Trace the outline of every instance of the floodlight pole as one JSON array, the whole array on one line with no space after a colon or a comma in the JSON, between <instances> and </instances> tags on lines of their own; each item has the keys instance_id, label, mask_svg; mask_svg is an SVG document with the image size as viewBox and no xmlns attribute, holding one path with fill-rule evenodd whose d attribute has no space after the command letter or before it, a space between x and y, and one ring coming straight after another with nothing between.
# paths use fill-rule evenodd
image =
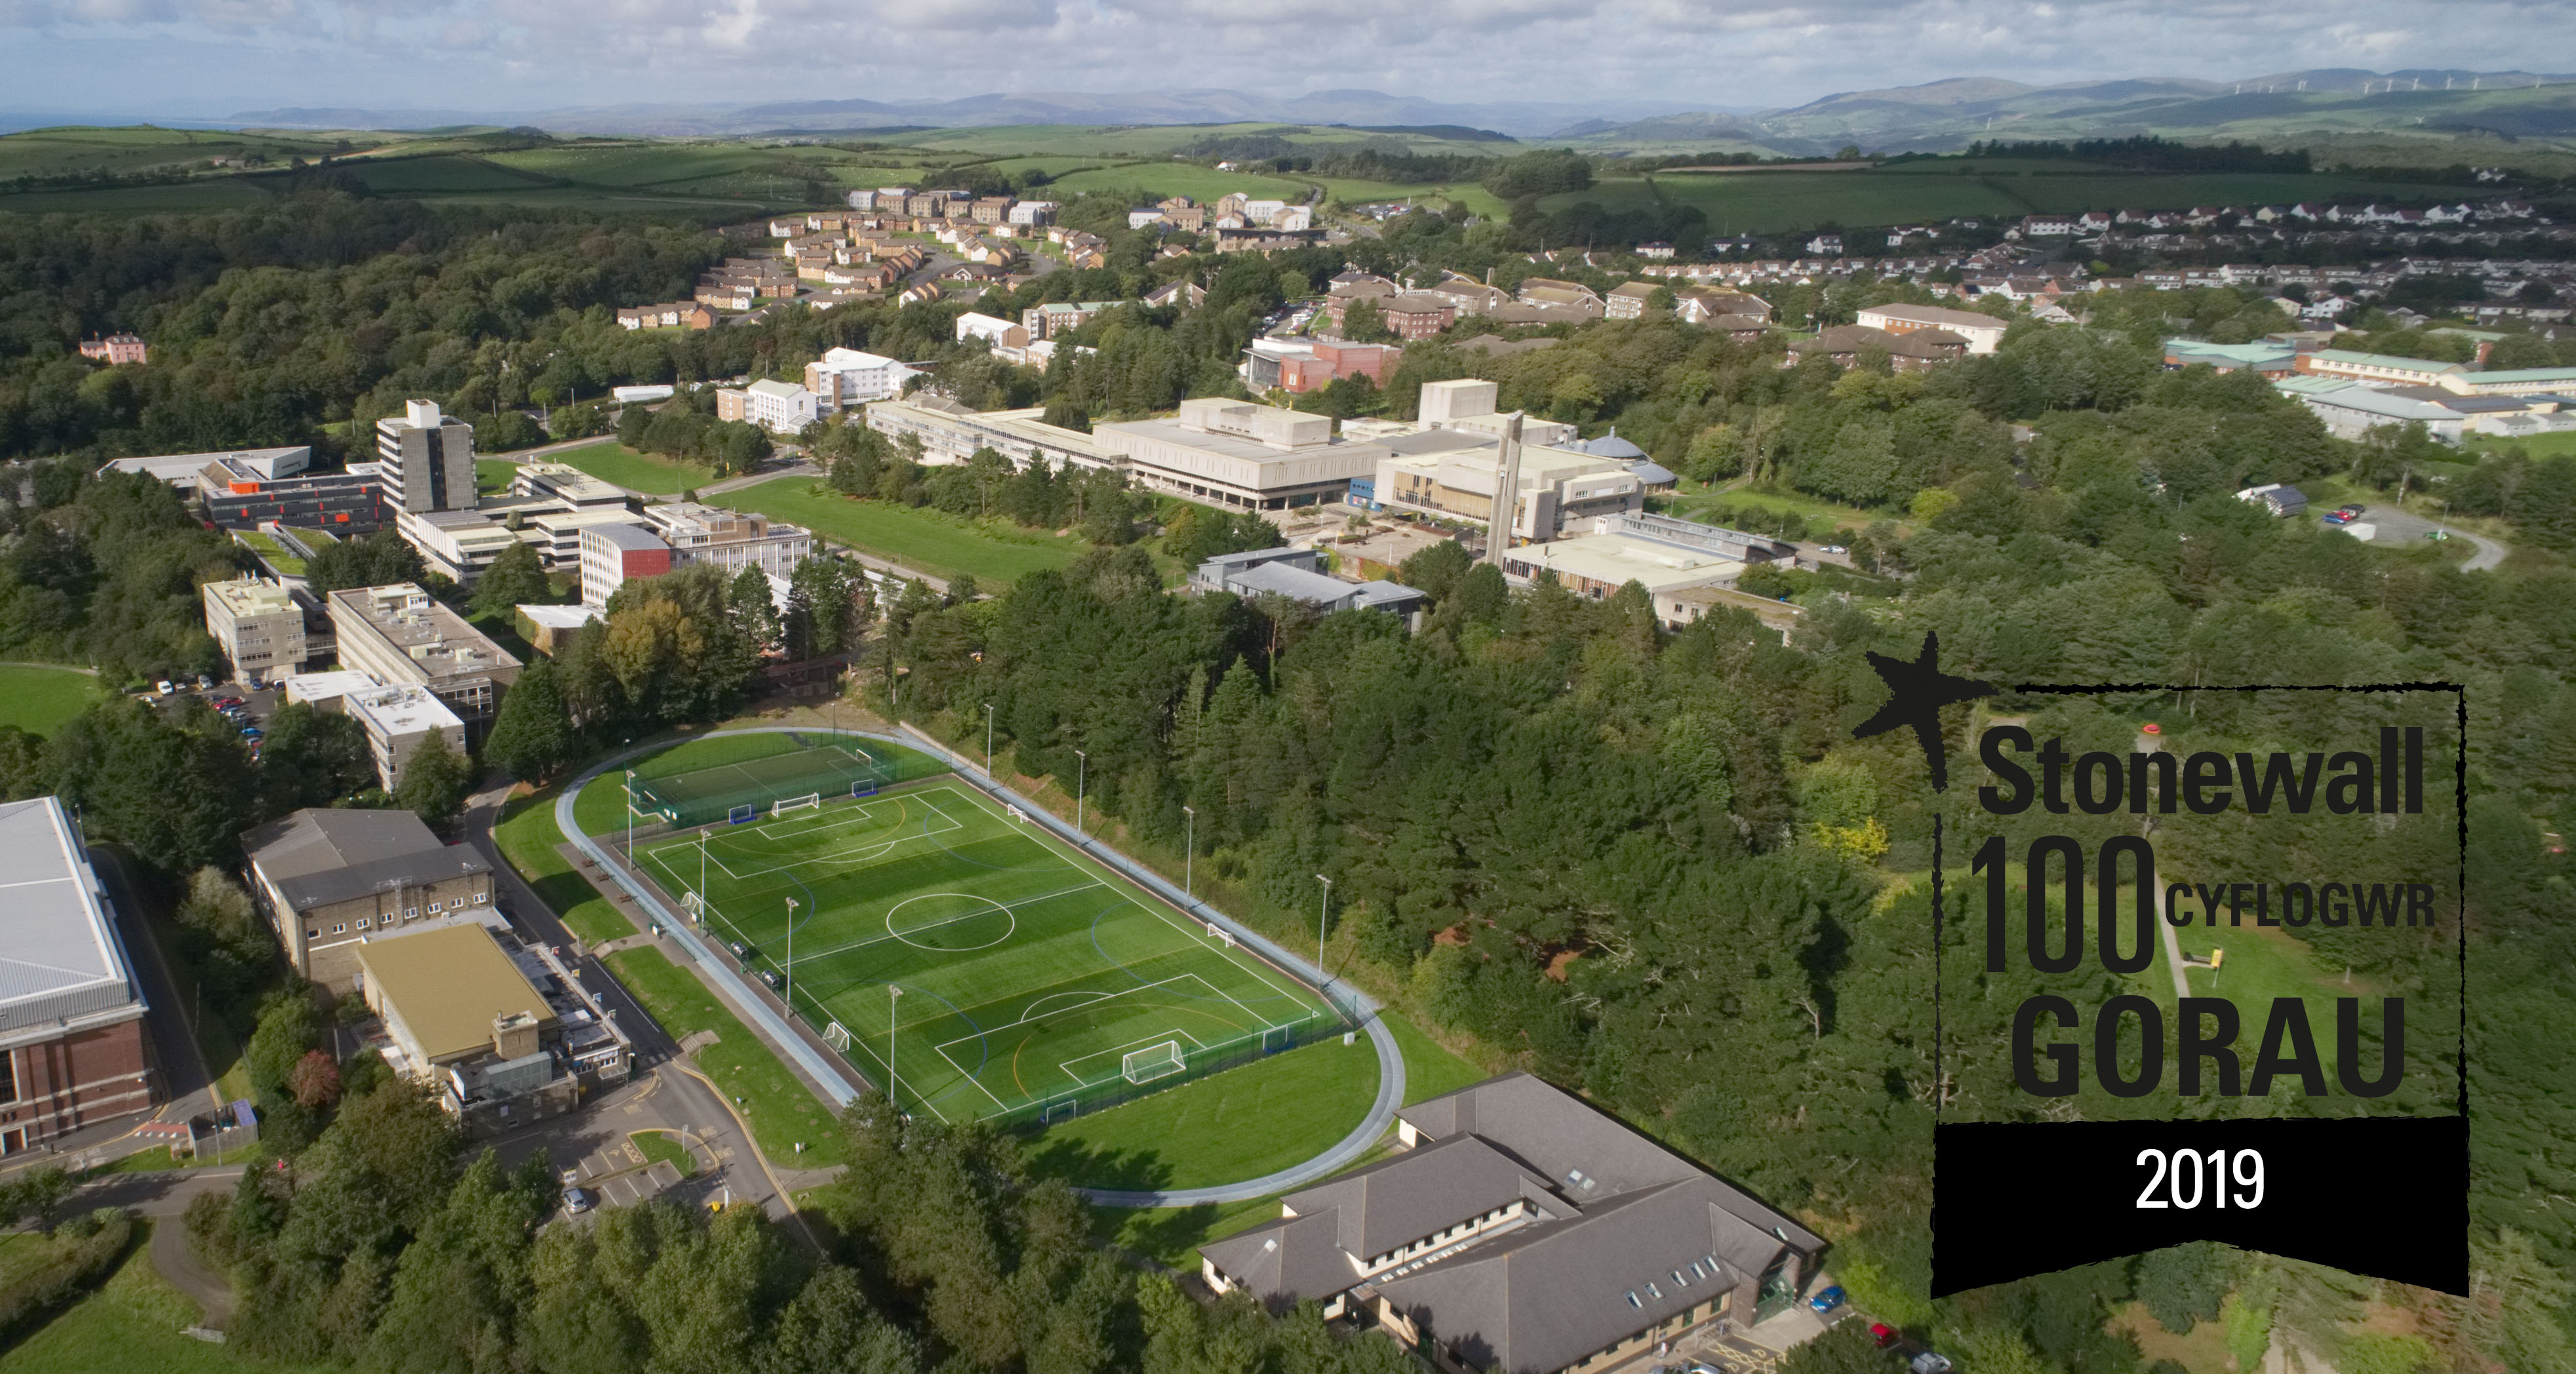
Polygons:
<instances>
[{"instance_id":1,"label":"floodlight pole","mask_svg":"<svg viewBox=\"0 0 2576 1374\"><path fill-rule=\"evenodd\" d=\"M888 1064L888 1089L889 1105L900 1114L896 1093L899 1076L895 1054L897 1034L899 1030L899 1012L897 1001L902 994L900 987L889 981L889 1045L887 1058Z\"/></svg>"},{"instance_id":2,"label":"floodlight pole","mask_svg":"<svg viewBox=\"0 0 2576 1374\"><path fill-rule=\"evenodd\" d=\"M1194 873L1194 833L1195 809L1185 804L1182 808L1187 816L1185 846L1185 897L1194 902L1194 891L1191 880Z\"/></svg>"},{"instance_id":3,"label":"floodlight pole","mask_svg":"<svg viewBox=\"0 0 2576 1374\"><path fill-rule=\"evenodd\" d=\"M635 809L633 805L635 772L630 768L625 770L625 778L627 809L627 827L628 831L627 858L631 869L633 863L634 837L633 833Z\"/></svg>"},{"instance_id":4,"label":"floodlight pole","mask_svg":"<svg viewBox=\"0 0 2576 1374\"><path fill-rule=\"evenodd\" d=\"M1087 834L1084 824L1084 804L1087 793L1087 752L1078 748L1075 751L1080 761L1078 765L1077 822L1077 831Z\"/></svg>"},{"instance_id":5,"label":"floodlight pole","mask_svg":"<svg viewBox=\"0 0 2576 1374\"><path fill-rule=\"evenodd\" d=\"M1319 920L1317 968L1329 984L1330 976L1325 964L1325 950L1326 932L1329 914L1329 901L1333 880L1319 873L1316 878L1322 886L1322 894L1319 903Z\"/></svg>"},{"instance_id":6,"label":"floodlight pole","mask_svg":"<svg viewBox=\"0 0 2576 1374\"><path fill-rule=\"evenodd\" d=\"M984 708L987 715L987 735L986 764L988 779L993 776L993 754L994 720L992 703L986 703Z\"/></svg>"},{"instance_id":7,"label":"floodlight pole","mask_svg":"<svg viewBox=\"0 0 2576 1374\"><path fill-rule=\"evenodd\" d=\"M795 898L790 897L785 899L787 911L786 962L782 969L782 998L792 1016L792 952L794 923L793 914L798 904Z\"/></svg>"}]
</instances>

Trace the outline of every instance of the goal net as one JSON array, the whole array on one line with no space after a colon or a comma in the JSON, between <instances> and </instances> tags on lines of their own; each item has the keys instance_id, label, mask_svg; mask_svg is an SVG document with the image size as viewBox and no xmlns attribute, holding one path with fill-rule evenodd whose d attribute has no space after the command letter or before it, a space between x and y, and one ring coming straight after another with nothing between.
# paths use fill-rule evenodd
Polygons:
<instances>
[{"instance_id":1,"label":"goal net","mask_svg":"<svg viewBox=\"0 0 2576 1374\"><path fill-rule=\"evenodd\" d=\"M1179 1041L1172 1040L1147 1048L1129 1052L1122 1057L1122 1074L1131 1084L1142 1084L1182 1070L1185 1066Z\"/></svg>"},{"instance_id":2,"label":"goal net","mask_svg":"<svg viewBox=\"0 0 2576 1374\"><path fill-rule=\"evenodd\" d=\"M757 806L752 804L743 804L729 807L728 822L738 825L751 822L757 818L758 812Z\"/></svg>"},{"instance_id":3,"label":"goal net","mask_svg":"<svg viewBox=\"0 0 2576 1374\"><path fill-rule=\"evenodd\" d=\"M878 789L877 781L872 778L856 780L850 785L849 794L853 799L861 799L875 796Z\"/></svg>"},{"instance_id":4,"label":"goal net","mask_svg":"<svg viewBox=\"0 0 2576 1374\"><path fill-rule=\"evenodd\" d=\"M794 811L806 809L819 809L821 802L821 793L811 793L801 797L781 799L773 803L770 816L774 819Z\"/></svg>"},{"instance_id":5,"label":"goal net","mask_svg":"<svg viewBox=\"0 0 2576 1374\"><path fill-rule=\"evenodd\" d=\"M850 1051L852 1040L851 1034L838 1020L829 1021L822 1036L827 1044L836 1051L846 1054Z\"/></svg>"}]
</instances>

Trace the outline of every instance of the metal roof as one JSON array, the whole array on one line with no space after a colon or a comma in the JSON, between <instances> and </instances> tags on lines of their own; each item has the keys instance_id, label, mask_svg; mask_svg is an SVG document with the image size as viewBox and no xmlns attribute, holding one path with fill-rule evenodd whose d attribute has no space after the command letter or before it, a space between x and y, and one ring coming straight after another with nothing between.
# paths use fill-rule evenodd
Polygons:
<instances>
[{"instance_id":1,"label":"metal roof","mask_svg":"<svg viewBox=\"0 0 2576 1374\"><path fill-rule=\"evenodd\" d=\"M146 1010L98 880L58 798L47 797L0 805L0 896L0 1046L56 1035L75 1021L93 1023L138 1018Z\"/></svg>"}]
</instances>

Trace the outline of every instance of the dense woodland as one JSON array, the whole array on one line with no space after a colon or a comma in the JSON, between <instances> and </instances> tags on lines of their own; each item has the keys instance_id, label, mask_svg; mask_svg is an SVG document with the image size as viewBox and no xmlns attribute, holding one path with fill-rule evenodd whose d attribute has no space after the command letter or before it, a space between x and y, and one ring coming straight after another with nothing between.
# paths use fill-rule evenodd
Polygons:
<instances>
[{"instance_id":1,"label":"dense woodland","mask_svg":"<svg viewBox=\"0 0 2576 1374\"><path fill-rule=\"evenodd\" d=\"M1671 634L1639 596L1514 590L1446 545L1402 570L1435 604L1417 635L1372 612L1316 620L1289 603L1169 594L1144 543L1183 559L1275 538L1261 522L1152 505L1115 483L993 456L937 469L846 424L814 438L840 492L1086 532L1096 552L993 597L913 589L883 606L840 564L810 563L787 610L703 570L637 585L508 696L483 761L539 779L636 730L732 711L767 643L797 654L861 650L879 707L940 729L991 707L1023 771L1066 775L1087 749L1090 800L1143 848L1175 853L1195 807L1200 863L1259 919L1311 929L1316 873L1329 874L1341 968L1476 1050L1576 1087L1829 1233L1835 1271L1873 1312L1935 1338L1972 1374L2150 1374L2104 1319L2132 1301L2168 1331L2217 1321L2240 1362L2290 1340L2354 1374L2570 1370L2566 1139L2576 1087L2552 1047L2576 1035L2576 897L2542 835L2574 823L2576 700L2563 671L2576 639L2576 460L2444 449L2402 432L2348 444L2254 380L2161 371L2154 343L2169 332L2255 338L2282 317L2223 291L2113 297L2086 330L2017 326L2000 352L1919 375L1801 363L1664 319L1598 323L1501 360L1442 339L1411 344L1385 390L1341 393L1348 412L1409 416L1423 381L1489 376L1511 406L1623 435L1687 476L1830 500L1862 513L1857 570L1776 576L1806 612L1791 643L1732 612ZM1946 1079L1932 1073L1926 780L1905 737L1849 738L1881 694L1863 650L1909 655L1937 628L1949 670L2009 683L2109 680L2187 684L2180 693L1993 701L2043 734L2116 743L2153 718L2180 744L2224 750L2322 747L2412 707L2255 711L2222 689L2243 681L2466 683L2472 785L2470 938L2479 1293L2462 1304L2261 1257L2193 1247L1929 1302L1927 1221L1930 1108L2021 1113L1976 1016L1954 1019ZM197 220L0 222L0 458L14 462L0 562L0 649L144 674L210 663L194 588L242 565L154 482L91 479L96 460L126 452L318 440L424 394L471 416L531 401L597 426L578 398L624 382L784 374L838 343L932 363L947 392L1087 425L1237 388L1231 364L1260 318L1341 270L1583 275L1511 256L1511 228L1419 211L1345 252L1155 260L1149 237L1112 231L1111 267L1044 276L983 306L1001 314L1042 299L1132 299L1181 274L1209 289L1198 309L1107 311L1073 339L1098 351L1038 377L953 340L951 307L858 306L698 334L619 331L610 307L679 295L719 242L657 225L434 213L316 193L291 207ZM1392 1369L1392 1348L1228 1305L1209 1311L1086 1250L1071 1198L1027 1177L1010 1139L894 1124L864 1103L847 1124L862 1161L823 1205L821 1254L748 1212L708 1220L652 1207L542 1232L551 1180L466 1159L433 1107L326 1052L323 1013L292 997L257 1007L250 971L237 980L255 1090L292 1162L192 1215L191 1232L249 1281L236 1347L260 1356L406 1369ZM244 826L297 805L370 802L365 752L320 718L277 725L256 764L219 718L116 698L44 740L0 731L0 779L13 795L73 795L93 828L184 888L191 957L256 969L265 936L216 874ZM2500 515L2522 552L2493 573L2462 574L2436 550L2380 551L2233 500L2241 485L2331 474L2376 487L2438 483L2461 511ZM2314 950L2439 1024L2452 989L2420 950L2309 932ZM1865 282L1775 292L1784 319L1827 323L1916 288ZM2140 1102L2079 1093L2059 1113L2331 1110L2295 1094L2186 1105L2169 1090ZM2430 843L2431 815L2385 836L2314 824L2290 841L2305 861ZM109 371L70 353L80 334L139 330L156 361ZM717 427L686 409L634 437L721 459ZM315 571L361 581L403 561L398 547L355 540ZM1802 1351L1791 1374L1880 1370L1845 1339ZM2239 861L2254 835L2213 834L2188 858ZM2007 979L1979 994L2001 1008L2028 989ZM1074 206L1105 229L1119 196Z\"/></svg>"}]
</instances>

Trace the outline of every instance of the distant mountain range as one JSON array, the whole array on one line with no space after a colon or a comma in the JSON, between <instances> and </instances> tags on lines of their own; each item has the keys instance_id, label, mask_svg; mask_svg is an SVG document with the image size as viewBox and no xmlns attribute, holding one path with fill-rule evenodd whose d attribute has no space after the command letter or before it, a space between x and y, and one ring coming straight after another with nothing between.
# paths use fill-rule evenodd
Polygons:
<instances>
[{"instance_id":1,"label":"distant mountain range","mask_svg":"<svg viewBox=\"0 0 2576 1374\"><path fill-rule=\"evenodd\" d=\"M1612 149L1672 148L1822 155L1855 143L1870 151L1947 151L1980 139L2028 140L2121 137L2144 134L2190 137L2362 132L2381 129L2485 130L2516 136L2576 133L2576 75L2415 69L2385 74L2344 68L2268 74L2231 81L2152 77L2038 87L1996 78L1959 78L1902 88L1836 93L1797 107L1744 114L1688 112L1619 123L1597 118L1552 131L1544 141Z\"/></svg>"},{"instance_id":2,"label":"distant mountain range","mask_svg":"<svg viewBox=\"0 0 2576 1374\"><path fill-rule=\"evenodd\" d=\"M2511 71L2317 69L2223 81L2155 76L2041 86L1990 77L1956 78L1909 87L1837 93L1794 107L1767 110L1642 100L1455 104L1355 88L1279 97L1219 89L1107 93L1054 92L996 93L942 100L814 100L761 103L637 104L517 112L285 108L241 112L231 122L259 127L417 129L457 125L530 125L558 133L700 136L1049 124L1166 126L1258 122L1368 126L1462 126L1528 141L1605 151L1694 150L1813 156L1856 144L1871 152L1948 151L1979 139L2078 139L2152 134L2192 137L2371 132L2377 130L2482 130L2516 137L2576 134L2576 75Z\"/></svg>"},{"instance_id":3,"label":"distant mountain range","mask_svg":"<svg viewBox=\"0 0 2576 1374\"><path fill-rule=\"evenodd\" d=\"M633 105L514 112L287 108L241 112L232 122L278 128L413 129L461 124L530 125L561 133L723 136L779 131L856 131L897 127L968 127L1035 124L1116 125L1182 125L1254 122L1405 126L1458 125L1529 138L1589 119L1630 120L1693 109L1687 102L1633 100L1453 104L1366 90L1334 90L1284 98L1217 89L1158 92L1090 93L1066 92L997 93L942 100L815 100L751 104Z\"/></svg>"}]
</instances>

